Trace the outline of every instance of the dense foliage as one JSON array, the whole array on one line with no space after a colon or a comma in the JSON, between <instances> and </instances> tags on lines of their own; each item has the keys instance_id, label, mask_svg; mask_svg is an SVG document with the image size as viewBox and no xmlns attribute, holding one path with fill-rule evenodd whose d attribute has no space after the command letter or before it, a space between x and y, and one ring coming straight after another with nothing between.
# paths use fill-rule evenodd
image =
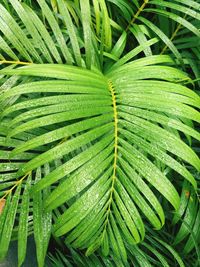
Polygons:
<instances>
[{"instance_id":1,"label":"dense foliage","mask_svg":"<svg viewBox=\"0 0 200 267\"><path fill-rule=\"evenodd\" d=\"M0 259L4 261L11 240L18 240L18 266L22 266L26 256L28 235L34 235L38 267L47 266L132 266L136 267L159 266L169 267L184 266L200 266L200 205L199 201L200 141L199 123L200 119L200 99L199 95L200 77L199 61L200 57L200 1L186 0L81 0L23 0L0 0L0 106Z\"/></svg>"}]
</instances>

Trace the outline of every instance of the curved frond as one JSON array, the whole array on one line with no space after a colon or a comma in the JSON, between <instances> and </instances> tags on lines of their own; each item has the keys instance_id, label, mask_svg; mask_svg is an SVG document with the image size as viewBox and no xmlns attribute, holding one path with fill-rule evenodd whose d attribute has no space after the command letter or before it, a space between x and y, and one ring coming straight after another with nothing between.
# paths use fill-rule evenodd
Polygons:
<instances>
[{"instance_id":1,"label":"curved frond","mask_svg":"<svg viewBox=\"0 0 200 267\"><path fill-rule=\"evenodd\" d=\"M71 203L64 213L55 220L54 229L56 237L68 233L67 239L69 243L76 247L87 248L89 254L100 246L108 253L110 245L115 243L113 249L115 254L126 263L126 255L123 249L125 240L132 244L140 242L145 237L144 216L148 219L153 226L158 229L164 224L164 213L156 192L158 192L171 203L176 210L179 206L180 199L171 179L166 176L160 166L164 164L175 170L196 188L196 181L192 175L181 162L185 162L200 170L200 162L198 157L190 147L180 139L179 130L200 140L199 133L184 123L184 118L200 122L200 115L194 108L199 106L200 101L199 96L177 82L187 79L184 73L168 66L154 65L165 61L165 56L137 60L112 69L106 76L95 72L75 67L54 65L33 65L12 70L1 70L2 74L28 75L36 77L48 77L52 80L36 81L16 86L2 94L0 100L4 102L11 97L18 95L20 100L24 96L29 96L33 93L44 94L42 102L38 99L20 101L4 110L2 116L12 118L13 110L19 110L19 115L11 120L9 134L11 138L30 131L51 126L48 132L41 133L15 148L10 154L14 156L48 145L50 149L33 158L18 168L17 176L20 177L36 170L46 164L51 164L56 160L61 159L61 164L47 173L41 173L41 180L37 179L32 190L33 197L37 196L43 190L47 190L49 186L57 184L56 188L48 195L45 201L45 207L49 210L55 209L64 203ZM63 102L57 105L61 96ZM65 123L60 127L59 122ZM165 99L172 99L168 103Z\"/></svg>"}]
</instances>

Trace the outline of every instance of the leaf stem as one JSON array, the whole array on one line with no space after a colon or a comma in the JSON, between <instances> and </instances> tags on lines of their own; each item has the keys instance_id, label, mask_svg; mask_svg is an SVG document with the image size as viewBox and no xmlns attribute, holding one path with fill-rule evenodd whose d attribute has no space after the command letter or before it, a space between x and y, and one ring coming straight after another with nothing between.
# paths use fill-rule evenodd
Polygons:
<instances>
[{"instance_id":1,"label":"leaf stem","mask_svg":"<svg viewBox=\"0 0 200 267\"><path fill-rule=\"evenodd\" d=\"M129 23L128 26L127 26L125 31L127 32L130 27L135 21L143 10L147 4L148 4L149 0L144 0L143 4L142 4L134 15L132 19Z\"/></svg>"},{"instance_id":2,"label":"leaf stem","mask_svg":"<svg viewBox=\"0 0 200 267\"><path fill-rule=\"evenodd\" d=\"M11 194L14 189L20 184L21 184L24 179L31 174L31 171L29 172L23 176L20 180L17 180L13 186L8 190L5 192L4 196L0 198L0 204L1 202L1 201L5 199L7 195Z\"/></svg>"},{"instance_id":3,"label":"leaf stem","mask_svg":"<svg viewBox=\"0 0 200 267\"><path fill-rule=\"evenodd\" d=\"M172 34L170 39L172 42L175 38L180 29L181 29L182 25L182 24L179 23L176 28L174 32ZM166 51L168 47L169 46L165 45L160 54L160 55L164 54L165 50ZM185 19L187 15L186 13L183 18Z\"/></svg>"},{"instance_id":4,"label":"leaf stem","mask_svg":"<svg viewBox=\"0 0 200 267\"><path fill-rule=\"evenodd\" d=\"M24 65L28 65L33 64L33 62L29 62L17 61L12 61L4 60L0 60L0 64L11 64Z\"/></svg>"},{"instance_id":5,"label":"leaf stem","mask_svg":"<svg viewBox=\"0 0 200 267\"><path fill-rule=\"evenodd\" d=\"M118 119L117 108L115 92L112 82L109 79L108 84L109 90L111 94L112 98L113 107L114 115L114 158L113 167L112 182L110 191L110 195L108 203L108 206L106 214L106 218L104 224L104 228L102 236L102 240L103 240L106 230L108 223L110 213L111 209L112 200L113 198L114 186L116 179L117 158L118 154Z\"/></svg>"}]
</instances>

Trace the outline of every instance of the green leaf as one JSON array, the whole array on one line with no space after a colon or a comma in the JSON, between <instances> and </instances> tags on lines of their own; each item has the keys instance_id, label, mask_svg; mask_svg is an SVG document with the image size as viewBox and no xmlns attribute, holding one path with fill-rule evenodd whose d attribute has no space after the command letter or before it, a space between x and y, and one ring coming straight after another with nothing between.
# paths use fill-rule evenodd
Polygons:
<instances>
[{"instance_id":1,"label":"green leaf","mask_svg":"<svg viewBox=\"0 0 200 267\"><path fill-rule=\"evenodd\" d=\"M174 13L162 10L151 8L147 8L143 11L148 12L148 11L150 12L154 12L167 17L168 18L169 18L177 22L178 23L179 23L199 37L200 35L200 34L199 30L188 21L185 19L179 16Z\"/></svg>"},{"instance_id":2,"label":"green leaf","mask_svg":"<svg viewBox=\"0 0 200 267\"><path fill-rule=\"evenodd\" d=\"M49 194L49 189L45 190L43 194L40 192L34 194L33 199L33 219L34 233L34 237L36 245L36 249L38 266L40 267L44 266L44 263L45 259L51 232L51 213L44 210L43 203L43 197L47 197L47 194ZM41 178L41 168L38 168L36 172L36 177L35 182L37 183ZM49 170L47 164L44 171L46 175L48 174Z\"/></svg>"},{"instance_id":3,"label":"green leaf","mask_svg":"<svg viewBox=\"0 0 200 267\"><path fill-rule=\"evenodd\" d=\"M42 11L43 17L44 15L48 22L48 23L51 28L56 39L61 49L61 53L62 53L67 63L71 65L73 61L72 58L72 56L66 44L65 40L58 23L51 10L48 6L46 2L41 0L37 0L38 4L39 4Z\"/></svg>"},{"instance_id":4,"label":"green leaf","mask_svg":"<svg viewBox=\"0 0 200 267\"><path fill-rule=\"evenodd\" d=\"M43 62L41 58L32 44L27 37L24 32L8 12L1 4L0 6L0 10L1 16L0 16L3 20L1 24L1 28L0 28L11 42L15 46L18 51L22 53L29 61L32 61L30 55L36 60L40 63L42 63ZM23 47L22 45L23 42Z\"/></svg>"},{"instance_id":5,"label":"green leaf","mask_svg":"<svg viewBox=\"0 0 200 267\"><path fill-rule=\"evenodd\" d=\"M90 5L89 0L85 0L83 4L83 1L80 2L81 9L81 13L83 26L84 38L86 54L86 65L89 70L91 68L91 64L92 50L93 49L92 45L92 41L91 36L92 36L91 29L91 22L92 24L91 16Z\"/></svg>"},{"instance_id":6,"label":"green leaf","mask_svg":"<svg viewBox=\"0 0 200 267\"><path fill-rule=\"evenodd\" d=\"M15 192L12 197L12 199L10 202L8 199L9 207L9 208L6 208L5 206L5 210L8 209L7 212L5 219L4 220L4 224L1 226L3 227L2 229L0 241L0 248L1 246L0 255L0 260L3 260L5 257L8 251L9 245L11 240L12 232L14 225L17 209L20 196L21 188L21 183L19 183ZM5 215L2 214L1 216L5 216Z\"/></svg>"},{"instance_id":7,"label":"green leaf","mask_svg":"<svg viewBox=\"0 0 200 267\"><path fill-rule=\"evenodd\" d=\"M23 194L21 207L20 208L19 229L18 232L18 264L20 267L23 263L26 257L27 242L28 230L28 219L29 213L30 197L29 193L31 186L31 176L30 174L27 180Z\"/></svg>"},{"instance_id":8,"label":"green leaf","mask_svg":"<svg viewBox=\"0 0 200 267\"><path fill-rule=\"evenodd\" d=\"M78 41L74 27L71 17L66 4L65 1L61 0L59 2L58 0L58 5L60 12L60 13L65 24L67 28L72 47L74 54L75 59L78 66L82 66L81 59L81 57L79 45Z\"/></svg>"}]
</instances>

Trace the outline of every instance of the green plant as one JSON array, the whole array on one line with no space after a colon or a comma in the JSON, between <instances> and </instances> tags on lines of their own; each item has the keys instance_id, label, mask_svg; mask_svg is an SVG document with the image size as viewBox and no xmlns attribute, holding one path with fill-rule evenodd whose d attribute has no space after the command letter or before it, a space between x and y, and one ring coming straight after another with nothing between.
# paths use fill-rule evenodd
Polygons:
<instances>
[{"instance_id":1,"label":"green plant","mask_svg":"<svg viewBox=\"0 0 200 267\"><path fill-rule=\"evenodd\" d=\"M200 120L200 99L198 95L199 77L198 62L200 53L199 46L200 4L196 1L185 0L163 1L156 0L148 1L93 0L75 1L56 0L52 1L42 0L33 1L3 0L0 5L0 25L1 89L0 100L1 104L0 149L0 203L1 207L0 224L0 260L5 258L11 239L18 239L18 266L22 265L26 256L27 236L33 234L35 239L38 267L43 267L51 235L58 244L58 254L51 256L53 266L198 266L199 262L198 246L200 235L200 212L198 195L200 162L198 155L200 136L198 129Z\"/></svg>"}]
</instances>

